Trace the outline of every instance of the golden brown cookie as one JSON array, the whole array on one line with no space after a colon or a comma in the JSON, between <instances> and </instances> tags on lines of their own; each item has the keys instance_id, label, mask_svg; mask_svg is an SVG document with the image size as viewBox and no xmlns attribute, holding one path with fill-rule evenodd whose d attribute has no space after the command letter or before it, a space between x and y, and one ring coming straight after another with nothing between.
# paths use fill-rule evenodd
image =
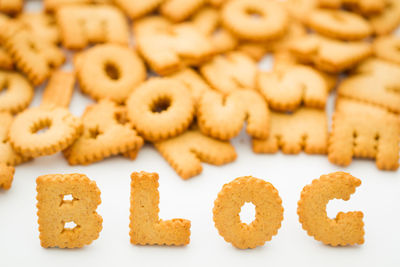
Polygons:
<instances>
[{"instance_id":1,"label":"golden brown cookie","mask_svg":"<svg viewBox=\"0 0 400 267\"><path fill-rule=\"evenodd\" d=\"M75 73L69 72L59 70L54 72L53 72L47 85L43 93L42 99L41 106L49 106L49 107L53 106L67 108L69 106L74 89L75 83Z\"/></svg>"},{"instance_id":2,"label":"golden brown cookie","mask_svg":"<svg viewBox=\"0 0 400 267\"><path fill-rule=\"evenodd\" d=\"M14 114L19 112L25 109L30 103L33 97L34 91L33 87L29 83L24 76L16 72L4 71L0 71L0 92L5 91L0 94L0 112L9 112Z\"/></svg>"},{"instance_id":3,"label":"golden brown cookie","mask_svg":"<svg viewBox=\"0 0 400 267\"><path fill-rule=\"evenodd\" d=\"M201 162L203 162L215 165L222 165L234 161L237 156L234 147L229 142L225 142L213 139L202 134L196 130L189 130L181 135L167 140L154 143L155 147L168 162L177 173L184 179L188 179L201 173L202 169Z\"/></svg>"},{"instance_id":4,"label":"golden brown cookie","mask_svg":"<svg viewBox=\"0 0 400 267\"><path fill-rule=\"evenodd\" d=\"M14 167L10 166L7 165L7 164L0 161L0 189L9 190L11 187L14 175L15 170Z\"/></svg>"},{"instance_id":5,"label":"golden brown cookie","mask_svg":"<svg viewBox=\"0 0 400 267\"><path fill-rule=\"evenodd\" d=\"M299 107L302 104L307 107L323 109L326 103L328 95L328 87L322 75L310 67L299 65L294 65L281 71L277 70L269 73L260 73L258 77L258 90L265 98L271 108L280 111L293 111Z\"/></svg>"},{"instance_id":6,"label":"golden brown cookie","mask_svg":"<svg viewBox=\"0 0 400 267\"><path fill-rule=\"evenodd\" d=\"M325 112L326 111L306 108L301 108L291 114L271 112L270 115L270 122L269 137L266 139L253 139L253 151L256 153L276 153L280 148L284 154L299 154L302 150L309 154L325 154L327 150L328 134L327 117Z\"/></svg>"},{"instance_id":7,"label":"golden brown cookie","mask_svg":"<svg viewBox=\"0 0 400 267\"><path fill-rule=\"evenodd\" d=\"M160 7L160 11L161 15L162 15L168 19L175 22L180 22L185 20L191 16L193 14L201 7L205 4L206 0L164 0Z\"/></svg>"},{"instance_id":8,"label":"golden brown cookie","mask_svg":"<svg viewBox=\"0 0 400 267\"><path fill-rule=\"evenodd\" d=\"M355 192L356 188L362 184L360 180L347 173L341 172L336 172L327 175L323 175L318 179L313 180L311 184L303 188L299 202L297 211L302 228L307 231L308 235L313 236L315 240L320 241L327 245L336 246L344 246L364 243L364 232L363 213L359 211L351 212L339 212L334 220L327 216L326 207L329 201L335 199L349 200L351 195Z\"/></svg>"},{"instance_id":9,"label":"golden brown cookie","mask_svg":"<svg viewBox=\"0 0 400 267\"><path fill-rule=\"evenodd\" d=\"M60 41L60 35L58 27L55 20L53 16L46 14L42 12L25 12L18 16L17 19L27 30L31 32L39 38L48 42L58 44Z\"/></svg>"},{"instance_id":10,"label":"golden brown cookie","mask_svg":"<svg viewBox=\"0 0 400 267\"><path fill-rule=\"evenodd\" d=\"M43 4L46 11L49 12L54 12L58 9L63 6L69 5L73 5L84 4L82 5L91 4L112 4L112 3L117 0L43 0ZM148 0L145 2L150 1Z\"/></svg>"},{"instance_id":11,"label":"golden brown cookie","mask_svg":"<svg viewBox=\"0 0 400 267\"><path fill-rule=\"evenodd\" d=\"M4 47L0 44L0 69L7 70L11 70L14 68L14 64L13 60L11 56Z\"/></svg>"},{"instance_id":12,"label":"golden brown cookie","mask_svg":"<svg viewBox=\"0 0 400 267\"><path fill-rule=\"evenodd\" d=\"M44 106L42 107L36 107L28 109L18 114L12 124L9 133L9 139L12 146L17 152L29 157L35 157L53 154L66 148L72 144L80 135L82 131L82 124L80 119L72 115L67 109L59 107L53 107Z\"/></svg>"},{"instance_id":13,"label":"golden brown cookie","mask_svg":"<svg viewBox=\"0 0 400 267\"><path fill-rule=\"evenodd\" d=\"M37 185L37 198L38 218L41 246L45 248L51 247L68 248L79 248L88 245L98 238L99 234L102 229L102 218L96 211L97 206L101 203L100 192L95 181L92 181L83 174L51 174L47 175L39 176L36 181ZM76 226L71 229L66 226L72 221ZM72 200L67 200L64 196L72 195Z\"/></svg>"},{"instance_id":14,"label":"golden brown cookie","mask_svg":"<svg viewBox=\"0 0 400 267\"><path fill-rule=\"evenodd\" d=\"M96 104L87 107L82 117L83 125L83 134L69 147L63 152L70 165L82 164L86 165L103 159L110 156L125 153L129 151L138 151L143 144L143 139L135 133L137 132L127 123L122 125L118 120L118 115L124 112L123 107L117 105L109 100L105 99Z\"/></svg>"},{"instance_id":15,"label":"golden brown cookie","mask_svg":"<svg viewBox=\"0 0 400 267\"><path fill-rule=\"evenodd\" d=\"M255 61L245 54L238 52L231 52L229 53L215 56L212 60L200 67L201 73L211 86L218 91L224 94L228 94L240 89L256 89L256 77L258 69Z\"/></svg>"},{"instance_id":16,"label":"golden brown cookie","mask_svg":"<svg viewBox=\"0 0 400 267\"><path fill-rule=\"evenodd\" d=\"M135 51L130 48L115 44L104 44L97 45L87 50L83 53L79 54L80 59L77 60L77 74L82 91L97 100L102 99L109 99L118 103L124 103L130 94L139 84L145 80L146 76L146 69L143 62L136 53Z\"/></svg>"},{"instance_id":17,"label":"golden brown cookie","mask_svg":"<svg viewBox=\"0 0 400 267\"><path fill-rule=\"evenodd\" d=\"M375 39L373 44L374 52L375 56L382 59L395 63L400 65L400 37L393 35L389 36L383 36L376 39Z\"/></svg>"},{"instance_id":18,"label":"golden brown cookie","mask_svg":"<svg viewBox=\"0 0 400 267\"><path fill-rule=\"evenodd\" d=\"M60 28L62 43L67 49L81 49L92 43L114 43L123 45L127 45L129 41L129 34L127 21L120 10L112 6L104 6L100 5L96 6L84 5L73 5L69 6L64 6L58 9L56 15L57 22Z\"/></svg>"},{"instance_id":19,"label":"golden brown cookie","mask_svg":"<svg viewBox=\"0 0 400 267\"><path fill-rule=\"evenodd\" d=\"M138 50L153 71L161 75L168 75L180 70L187 66L197 66L210 59L214 52L214 48L210 39L191 23L185 23L173 24L164 18L157 16L150 16L137 21L134 25L134 33L136 38Z\"/></svg>"},{"instance_id":20,"label":"golden brown cookie","mask_svg":"<svg viewBox=\"0 0 400 267\"><path fill-rule=\"evenodd\" d=\"M338 9L342 7L347 8L361 14L366 15L381 13L384 9L385 8L386 0L318 0L319 6L327 8L331 8Z\"/></svg>"},{"instance_id":21,"label":"golden brown cookie","mask_svg":"<svg viewBox=\"0 0 400 267\"><path fill-rule=\"evenodd\" d=\"M183 246L189 244L190 240L190 233L191 221L184 219L179 219L163 220L159 218L159 194L158 189L159 185L158 180L159 178L157 173L148 173L143 171L139 173L134 171L131 175L130 218L130 238L132 244L139 245L168 245Z\"/></svg>"},{"instance_id":22,"label":"golden brown cookie","mask_svg":"<svg viewBox=\"0 0 400 267\"><path fill-rule=\"evenodd\" d=\"M284 8L279 2L264 0L232 0L227 2L221 10L222 20L226 28L228 29L236 36L240 39L252 41L257 41L278 39L280 37L284 35L288 25L288 16Z\"/></svg>"},{"instance_id":23,"label":"golden brown cookie","mask_svg":"<svg viewBox=\"0 0 400 267\"><path fill-rule=\"evenodd\" d=\"M348 166L351 162L353 157L375 159L378 169L385 170L397 170L399 165L400 139L400 127L398 119L381 113L372 114L371 112L366 113L361 108L360 111L354 110L350 113L338 111L334 113L332 123L332 129L329 140L328 158L332 163L343 166Z\"/></svg>"},{"instance_id":24,"label":"golden brown cookie","mask_svg":"<svg viewBox=\"0 0 400 267\"><path fill-rule=\"evenodd\" d=\"M307 20L307 24L310 28L323 35L331 38L343 40L350 40L354 41L363 39L371 35L372 31L368 21L361 16L351 12L342 10L314 9L308 16Z\"/></svg>"},{"instance_id":25,"label":"golden brown cookie","mask_svg":"<svg viewBox=\"0 0 400 267\"><path fill-rule=\"evenodd\" d=\"M268 106L262 96L253 90L237 90L226 96L214 91L209 91L204 94L199 103L197 114L197 120L199 128L203 133L214 138L222 140L228 140L238 135L243 127L244 122L247 121L246 132L254 138L264 139L268 137L269 121L269 111Z\"/></svg>"},{"instance_id":26,"label":"golden brown cookie","mask_svg":"<svg viewBox=\"0 0 400 267\"><path fill-rule=\"evenodd\" d=\"M396 64L385 61L375 59L371 59L360 64L355 71L355 74L350 76L341 82L338 88L338 95L342 97L350 98L380 106L392 112L400 113L400 87L400 66Z\"/></svg>"},{"instance_id":27,"label":"golden brown cookie","mask_svg":"<svg viewBox=\"0 0 400 267\"><path fill-rule=\"evenodd\" d=\"M191 94L183 84L177 80L169 78L152 78L133 90L127 101L127 114L128 118L132 123L137 131L144 139L155 142L178 135L186 130L192 122L194 114L194 101Z\"/></svg>"},{"instance_id":28,"label":"golden brown cookie","mask_svg":"<svg viewBox=\"0 0 400 267\"><path fill-rule=\"evenodd\" d=\"M319 4L318 1L320 0L285 0L287 1L283 1L283 5L289 14L290 18L298 21L304 24L306 20L313 9L317 8Z\"/></svg>"},{"instance_id":29,"label":"golden brown cookie","mask_svg":"<svg viewBox=\"0 0 400 267\"><path fill-rule=\"evenodd\" d=\"M389 34L395 30L400 24L400 1L396 0L385 0L386 4L384 9L381 13L373 15L369 19L369 21L373 30L376 35L384 35Z\"/></svg>"},{"instance_id":30,"label":"golden brown cookie","mask_svg":"<svg viewBox=\"0 0 400 267\"><path fill-rule=\"evenodd\" d=\"M214 203L213 214L215 225L219 233L225 240L237 248L244 249L253 248L264 245L265 242L271 240L273 236L277 234L283 220L283 214L284 210L282 206L282 201L278 192L273 185L263 180L249 176L237 178L231 182L224 185L217 198ZM246 202L250 202L254 204L256 212L254 220L250 224L242 223L239 215L241 208Z\"/></svg>"},{"instance_id":31,"label":"golden brown cookie","mask_svg":"<svg viewBox=\"0 0 400 267\"><path fill-rule=\"evenodd\" d=\"M314 65L321 70L333 73L337 73L351 68L372 54L372 49L370 44L365 42L347 42L330 39L315 35L309 35L299 38L291 43L290 49L300 62Z\"/></svg>"},{"instance_id":32,"label":"golden brown cookie","mask_svg":"<svg viewBox=\"0 0 400 267\"><path fill-rule=\"evenodd\" d=\"M0 0L0 12L6 13L12 15L14 15L22 11L24 3L24 0Z\"/></svg>"}]
</instances>

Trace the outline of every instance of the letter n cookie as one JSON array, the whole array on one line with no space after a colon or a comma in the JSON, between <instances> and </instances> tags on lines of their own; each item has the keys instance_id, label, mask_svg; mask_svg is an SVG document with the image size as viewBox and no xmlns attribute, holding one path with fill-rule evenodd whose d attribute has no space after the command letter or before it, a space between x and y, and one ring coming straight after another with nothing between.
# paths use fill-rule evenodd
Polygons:
<instances>
[{"instance_id":1,"label":"letter n cookie","mask_svg":"<svg viewBox=\"0 0 400 267\"><path fill-rule=\"evenodd\" d=\"M303 228L311 236L327 245L338 246L344 246L364 243L364 232L363 213L359 211L345 213L340 211L334 219L327 217L326 207L329 201L335 199L342 199L346 201L350 199L351 194L353 194L358 186L361 185L361 181L347 173L341 172L336 172L326 175L322 175L319 179L315 179L312 183L303 188L300 199L298 203L298 208L297 212Z\"/></svg>"},{"instance_id":2,"label":"letter n cookie","mask_svg":"<svg viewBox=\"0 0 400 267\"><path fill-rule=\"evenodd\" d=\"M183 219L161 220L159 217L159 209L158 174L154 173L139 172L141 173L134 172L131 176L131 184L130 231L131 243L137 245L175 245L180 246L189 244L190 240L190 231L191 221Z\"/></svg>"},{"instance_id":3,"label":"letter n cookie","mask_svg":"<svg viewBox=\"0 0 400 267\"><path fill-rule=\"evenodd\" d=\"M67 48L72 49L81 49L92 43L115 43L127 45L129 40L128 27L127 22L121 11L114 7L108 6L73 5L62 7L57 11L56 18L60 28L63 45Z\"/></svg>"},{"instance_id":4,"label":"letter n cookie","mask_svg":"<svg viewBox=\"0 0 400 267\"><path fill-rule=\"evenodd\" d=\"M326 111L306 108L302 108L290 114L271 112L270 117L270 128L269 137L266 139L253 139L253 151L256 153L274 153L281 149L283 153L290 154L296 154L303 150L307 153L312 154L325 154L327 149L328 133Z\"/></svg>"},{"instance_id":5,"label":"letter n cookie","mask_svg":"<svg viewBox=\"0 0 400 267\"><path fill-rule=\"evenodd\" d=\"M93 240L97 239L102 228L102 217L96 213L97 206L101 203L100 192L95 182L90 180L84 174L54 174L41 176L37 177L37 198L38 218L40 237L42 247L77 248L90 244ZM72 230L69 226L73 222L75 226Z\"/></svg>"},{"instance_id":6,"label":"letter n cookie","mask_svg":"<svg viewBox=\"0 0 400 267\"><path fill-rule=\"evenodd\" d=\"M155 143L155 147L174 169L183 179L187 179L196 175L202 172L201 162L217 165L222 165L234 161L237 155L233 146L229 142L225 142L213 139L202 134L198 131L190 130L177 137Z\"/></svg>"}]
</instances>

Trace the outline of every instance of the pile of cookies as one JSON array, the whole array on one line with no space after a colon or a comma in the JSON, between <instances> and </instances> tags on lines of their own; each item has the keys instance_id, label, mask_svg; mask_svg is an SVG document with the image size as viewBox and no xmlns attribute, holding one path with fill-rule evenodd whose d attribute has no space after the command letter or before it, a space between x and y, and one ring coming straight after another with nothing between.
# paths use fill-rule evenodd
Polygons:
<instances>
[{"instance_id":1,"label":"pile of cookies","mask_svg":"<svg viewBox=\"0 0 400 267\"><path fill-rule=\"evenodd\" d=\"M229 141L240 133L243 124L251 137L254 153L275 153L279 150L292 155L303 151L310 154L326 154L332 163L346 166L355 157L375 159L378 169L395 171L399 165L400 119L400 39L392 34L400 23L400 1L392 0L218 0L43 0L43 12L33 13L22 12L24 1L0 1L0 55L0 79L3 92L0 96L0 186L7 190L11 185L15 165L37 157L62 152L70 164L88 164L119 154L134 160L145 141L152 143L182 178L187 179L202 172L201 162L219 165L234 161L237 155ZM81 91L98 102L88 107L80 119L67 110L77 80ZM330 133L325 107L328 96L333 89L338 93ZM33 97L35 87L46 83L42 103L37 107L28 107ZM258 68L258 62L265 56L272 53L274 57L273 69L265 73ZM59 70L67 57L62 48L73 51L74 72Z\"/></svg>"}]
</instances>

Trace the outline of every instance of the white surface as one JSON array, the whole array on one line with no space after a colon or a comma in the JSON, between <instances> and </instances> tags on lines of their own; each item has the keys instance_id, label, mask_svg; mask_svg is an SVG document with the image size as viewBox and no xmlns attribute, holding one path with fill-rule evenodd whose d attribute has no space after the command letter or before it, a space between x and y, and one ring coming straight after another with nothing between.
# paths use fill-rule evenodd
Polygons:
<instances>
[{"instance_id":1,"label":"white surface","mask_svg":"<svg viewBox=\"0 0 400 267\"><path fill-rule=\"evenodd\" d=\"M140 152L137 160L131 161L121 157L114 157L86 167L82 166L70 167L60 154L39 158L17 167L13 185L10 191L0 191L0 266L111 266L205 266L244 266L400 266L399 248L400 234L399 228L400 222L400 172L385 172L377 170L373 161L365 160L354 160L350 167L343 168L330 164L326 156L311 156L304 154L290 156L279 153L272 155L257 155L251 152L250 139L243 133L232 141L239 154L236 162L220 167L203 164L204 169L202 174L187 181L182 180L158 153L155 149L147 144ZM35 180L37 176L52 173L74 173L83 173L96 182L101 191L102 204L98 207L98 212L103 218L103 229L98 240L83 249L45 249L40 246L36 212L36 188ZM213 203L223 184L244 175L252 175L272 183L277 189L282 199L285 211L282 226L277 235L264 246L251 250L239 250L226 243L217 232L212 219ZM334 217L338 211L360 210L364 212L365 232L365 245L350 247L330 247L316 241L302 230L296 213L297 205L302 188L320 175L342 170L348 172L362 180L362 184L348 202L336 200L330 202L328 206L328 215ZM141 170L160 173L160 217L164 219L183 218L191 220L191 243L185 247L134 246L129 243L129 217L130 173ZM90 100L76 91L71 104L73 114L80 115ZM37 105L42 97L40 88L32 105ZM330 114L332 110L333 96L331 96L328 107ZM246 221L252 219L247 215Z\"/></svg>"}]
</instances>

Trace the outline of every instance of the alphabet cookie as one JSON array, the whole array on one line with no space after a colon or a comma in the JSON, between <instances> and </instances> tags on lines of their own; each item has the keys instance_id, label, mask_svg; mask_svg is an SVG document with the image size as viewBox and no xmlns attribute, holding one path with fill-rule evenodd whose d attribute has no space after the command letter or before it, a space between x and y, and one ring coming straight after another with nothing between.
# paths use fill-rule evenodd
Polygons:
<instances>
[{"instance_id":1,"label":"alphabet cookie","mask_svg":"<svg viewBox=\"0 0 400 267\"><path fill-rule=\"evenodd\" d=\"M2 71L0 69L0 90L4 91L4 93L0 94L0 112L9 112L14 114L19 112L25 109L30 103L33 97L34 91L33 87L29 83L24 76L16 72Z\"/></svg>"},{"instance_id":2,"label":"alphabet cookie","mask_svg":"<svg viewBox=\"0 0 400 267\"><path fill-rule=\"evenodd\" d=\"M231 182L224 185L217 198L214 203L213 214L213 218L219 233L225 240L237 248L244 249L253 248L264 245L265 241L270 241L274 235L276 235L281 225L283 218L283 212L282 201L277 191L272 184L260 179L249 176L237 178ZM241 208L247 202L253 202L256 212L254 221L248 224L242 222L239 215Z\"/></svg>"},{"instance_id":3,"label":"alphabet cookie","mask_svg":"<svg viewBox=\"0 0 400 267\"><path fill-rule=\"evenodd\" d=\"M375 56L384 60L385 60L398 64L400 64L400 49L399 51L400 43L400 38L396 36L392 35L390 36L383 36L376 39L375 40L373 44L374 52Z\"/></svg>"},{"instance_id":4,"label":"alphabet cookie","mask_svg":"<svg viewBox=\"0 0 400 267\"><path fill-rule=\"evenodd\" d=\"M256 77L258 69L255 61L245 54L238 52L231 52L229 53L215 56L211 61L201 66L200 71L204 77L213 88L224 94L228 94L240 89L256 89Z\"/></svg>"},{"instance_id":5,"label":"alphabet cookie","mask_svg":"<svg viewBox=\"0 0 400 267\"><path fill-rule=\"evenodd\" d=\"M4 47L0 44L0 68L4 70L11 70L14 68L14 64L13 60L11 56Z\"/></svg>"},{"instance_id":6,"label":"alphabet cookie","mask_svg":"<svg viewBox=\"0 0 400 267\"><path fill-rule=\"evenodd\" d=\"M131 243L137 245L169 245L183 246L189 244L190 240L190 233L191 221L184 219L163 220L159 218L159 194L158 189L159 185L158 180L158 174L154 173L140 172L141 173L134 172L131 176L131 195L130 199L131 203L130 210L130 231Z\"/></svg>"},{"instance_id":7,"label":"alphabet cookie","mask_svg":"<svg viewBox=\"0 0 400 267\"><path fill-rule=\"evenodd\" d=\"M140 0L114 0L115 4L121 8L131 19L136 19L151 13L157 9L165 0L148 0L144 1Z\"/></svg>"},{"instance_id":8,"label":"alphabet cookie","mask_svg":"<svg viewBox=\"0 0 400 267\"><path fill-rule=\"evenodd\" d=\"M351 113L339 112L335 112L332 121L332 130L330 134L329 142L328 157L329 161L337 165L346 166L350 164L353 157L375 159L378 169L385 170L397 170L399 165L400 139L400 127L398 119L391 116L387 116L380 114L363 113L355 111Z\"/></svg>"},{"instance_id":9,"label":"alphabet cookie","mask_svg":"<svg viewBox=\"0 0 400 267\"><path fill-rule=\"evenodd\" d=\"M181 82L170 78L152 78L133 90L127 101L127 114L128 118L132 123L139 134L146 140L154 142L176 136L185 131L192 122L194 114L194 101L190 92Z\"/></svg>"},{"instance_id":10,"label":"alphabet cookie","mask_svg":"<svg viewBox=\"0 0 400 267\"><path fill-rule=\"evenodd\" d=\"M187 66L197 66L210 59L214 52L214 48L209 38L199 30L191 23L187 23L173 24L161 17L156 16L148 17L136 22L134 26L134 32L136 37L138 50L145 60L155 72L161 75L168 75L180 70Z\"/></svg>"},{"instance_id":11,"label":"alphabet cookie","mask_svg":"<svg viewBox=\"0 0 400 267\"><path fill-rule=\"evenodd\" d=\"M369 21L373 30L376 35L385 35L389 34L395 30L400 24L400 1L394 0L386 0L385 8L381 13L375 14L369 18Z\"/></svg>"},{"instance_id":12,"label":"alphabet cookie","mask_svg":"<svg viewBox=\"0 0 400 267\"><path fill-rule=\"evenodd\" d=\"M60 40L60 36L58 27L54 18L50 15L40 12L25 12L17 17L18 21L22 23L23 27L24 27L29 31L41 39L51 43L59 44Z\"/></svg>"},{"instance_id":13,"label":"alphabet cookie","mask_svg":"<svg viewBox=\"0 0 400 267\"><path fill-rule=\"evenodd\" d=\"M316 65L318 69L329 72L337 73L351 68L361 61L365 59L372 54L372 49L370 44L365 42L347 42L330 39L315 35L308 35L291 42L290 49L300 62Z\"/></svg>"},{"instance_id":14,"label":"alphabet cookie","mask_svg":"<svg viewBox=\"0 0 400 267\"><path fill-rule=\"evenodd\" d=\"M266 139L253 139L253 151L256 153L276 153L280 148L284 154L299 154L302 150L309 154L325 154L327 150L328 140L328 124L325 112L326 111L306 108L301 108L290 114L271 112L270 115L270 122L269 137Z\"/></svg>"},{"instance_id":15,"label":"alphabet cookie","mask_svg":"<svg viewBox=\"0 0 400 267\"><path fill-rule=\"evenodd\" d=\"M222 140L228 140L238 135L243 126L244 122L247 121L246 131L251 136L255 138L264 139L268 137L269 121L269 111L268 106L262 96L253 90L237 90L226 96L225 97L221 94L213 91L209 91L204 94L199 103L197 114L197 120L199 128L203 133L214 138Z\"/></svg>"},{"instance_id":16,"label":"alphabet cookie","mask_svg":"<svg viewBox=\"0 0 400 267\"><path fill-rule=\"evenodd\" d=\"M258 77L258 89L265 98L271 108L280 111L292 111L298 108L302 103L307 107L319 108L321 109L325 107L328 95L328 87L323 77L316 71L310 67L298 65L294 65L281 71L277 71L266 73L260 73Z\"/></svg>"},{"instance_id":17,"label":"alphabet cookie","mask_svg":"<svg viewBox=\"0 0 400 267\"><path fill-rule=\"evenodd\" d=\"M77 64L77 74L82 91L97 100L102 99L109 99L118 103L124 103L134 88L146 79L146 70L143 62L135 52L130 48L115 44L102 44L93 47L78 55Z\"/></svg>"},{"instance_id":18,"label":"alphabet cookie","mask_svg":"<svg viewBox=\"0 0 400 267\"><path fill-rule=\"evenodd\" d=\"M41 107L36 107L28 109L18 114L12 124L9 133L9 139L12 146L18 153L28 157L35 157L53 154L66 148L72 144L80 135L82 131L82 124L80 119L73 116L67 109L59 107L50 107L45 106Z\"/></svg>"},{"instance_id":19,"label":"alphabet cookie","mask_svg":"<svg viewBox=\"0 0 400 267\"><path fill-rule=\"evenodd\" d=\"M9 190L11 187L15 170L14 167L10 166L7 165L7 164L0 161L0 189Z\"/></svg>"},{"instance_id":20,"label":"alphabet cookie","mask_svg":"<svg viewBox=\"0 0 400 267\"><path fill-rule=\"evenodd\" d=\"M181 135L167 140L154 143L155 147L168 162L177 173L185 180L197 175L202 172L201 162L204 162L215 165L222 165L234 161L237 156L234 147L229 142L225 142L213 139L202 134L197 130L189 130Z\"/></svg>"},{"instance_id":21,"label":"alphabet cookie","mask_svg":"<svg viewBox=\"0 0 400 267\"><path fill-rule=\"evenodd\" d=\"M67 49L81 49L92 43L114 43L123 45L127 45L129 40L128 24L121 11L115 7L102 5L93 6L89 5L69 5L61 7L57 10L56 17L57 22L60 28L62 43Z\"/></svg>"},{"instance_id":22,"label":"alphabet cookie","mask_svg":"<svg viewBox=\"0 0 400 267\"><path fill-rule=\"evenodd\" d=\"M302 225L303 229L307 231L308 235L313 236L315 240L322 241L324 244L334 246L344 246L364 243L364 232L363 213L359 211L345 213L340 211L334 219L327 217L326 207L329 201L333 199L341 199L346 201L350 199L351 194L355 193L356 187L361 186L361 181L347 173L341 172L336 172L327 175L323 175L318 179L313 180L311 184L303 188L300 199L298 203L298 208L297 212L299 216L299 220Z\"/></svg>"},{"instance_id":23,"label":"alphabet cookie","mask_svg":"<svg viewBox=\"0 0 400 267\"><path fill-rule=\"evenodd\" d=\"M360 16L354 13L342 10L314 9L308 16L307 23L312 29L321 34L328 37L343 40L350 40L354 41L363 39L371 35L372 31L370 26L367 20Z\"/></svg>"},{"instance_id":24,"label":"alphabet cookie","mask_svg":"<svg viewBox=\"0 0 400 267\"><path fill-rule=\"evenodd\" d=\"M252 41L273 40L283 36L288 26L288 17L283 7L278 2L265 0L233 0L226 3L222 8L221 12L224 25L228 29L236 36L240 39Z\"/></svg>"},{"instance_id":25,"label":"alphabet cookie","mask_svg":"<svg viewBox=\"0 0 400 267\"><path fill-rule=\"evenodd\" d=\"M83 134L69 147L63 152L68 161L71 165L80 164L86 165L103 159L110 156L125 153L132 150L138 151L143 144L143 139L139 137L129 124L121 124L117 119L120 113L124 112L123 108L108 100L101 100L100 102L88 107L82 116L83 126Z\"/></svg>"},{"instance_id":26,"label":"alphabet cookie","mask_svg":"<svg viewBox=\"0 0 400 267\"><path fill-rule=\"evenodd\" d=\"M179 22L183 21L189 17L196 12L199 8L203 6L206 0L165 0L161 6L160 7L160 13L165 17L174 22Z\"/></svg>"},{"instance_id":27,"label":"alphabet cookie","mask_svg":"<svg viewBox=\"0 0 400 267\"><path fill-rule=\"evenodd\" d=\"M68 108L73 92L75 84L75 77L74 73L59 70L54 72L53 72L51 77L43 93L42 99L41 106L47 106L51 107L52 106L59 107Z\"/></svg>"},{"instance_id":28,"label":"alphabet cookie","mask_svg":"<svg viewBox=\"0 0 400 267\"><path fill-rule=\"evenodd\" d=\"M102 218L96 211L97 206L101 203L100 195L100 191L95 183L82 174L52 174L40 176L36 179L37 187L37 198L38 218L41 246L45 248L51 247L68 248L79 248L88 245L98 238L99 234L102 229ZM76 226L71 229L66 226L72 221ZM64 199L67 195L72 195L72 200Z\"/></svg>"}]
</instances>

